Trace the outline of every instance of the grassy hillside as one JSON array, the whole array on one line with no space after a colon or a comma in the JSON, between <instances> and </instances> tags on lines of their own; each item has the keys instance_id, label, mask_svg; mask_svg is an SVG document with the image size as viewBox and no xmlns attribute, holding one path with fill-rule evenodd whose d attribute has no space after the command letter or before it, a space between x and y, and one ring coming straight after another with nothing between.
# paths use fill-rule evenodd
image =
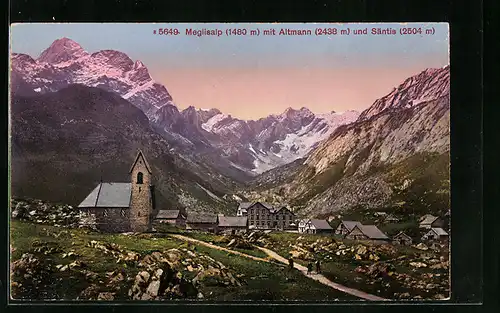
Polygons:
<instances>
[{"instance_id":1,"label":"grassy hillside","mask_svg":"<svg viewBox=\"0 0 500 313\"><path fill-rule=\"evenodd\" d=\"M172 152L167 141L152 129L146 116L137 108L130 103L116 95L99 89L74 85L57 92L29 98L14 97L12 101L12 192L14 196L37 198L76 205L80 203L101 180L108 182L129 182L129 169L139 148L143 151L153 170L153 179L157 192L157 204L159 208L187 207L191 210L202 210L218 212L227 212L235 207L236 203L230 199L224 200L216 199L236 188L238 184L218 173L205 164L200 163L193 158L182 157ZM210 191L215 197L206 192L203 188Z\"/></svg>"},{"instance_id":2,"label":"grassy hillside","mask_svg":"<svg viewBox=\"0 0 500 313\"><path fill-rule=\"evenodd\" d=\"M138 274L147 271L154 274L154 268L144 266L151 258L159 255L168 258L169 269L178 281L170 289L176 290L178 284L182 292L161 296L165 300L174 299L183 300L218 300L223 301L250 300L309 300L332 301L337 299L344 300L353 298L310 279L297 272L286 272L283 266L251 260L246 258L205 247L186 243L167 236L147 234L140 235L106 234L80 229L71 229L12 220L11 225L11 263L14 269L12 276L13 286L12 290L14 299L49 300L93 299L112 296L116 300L131 300L129 292L133 287Z\"/></svg>"}]
</instances>

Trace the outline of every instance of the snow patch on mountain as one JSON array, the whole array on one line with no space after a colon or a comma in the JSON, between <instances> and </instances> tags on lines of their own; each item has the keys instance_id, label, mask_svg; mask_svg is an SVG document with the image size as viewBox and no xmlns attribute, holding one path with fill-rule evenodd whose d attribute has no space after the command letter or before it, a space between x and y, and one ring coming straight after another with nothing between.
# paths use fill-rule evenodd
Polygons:
<instances>
[{"instance_id":1,"label":"snow patch on mountain","mask_svg":"<svg viewBox=\"0 0 500 313\"><path fill-rule=\"evenodd\" d=\"M54 92L73 84L80 84L91 87L96 87L115 92L138 107L150 117L159 108L171 102L172 98L164 86L156 83L151 77L145 65L139 60L134 62L124 53L113 50L102 50L91 54L84 50L79 44L68 38L62 38L53 42L50 47L43 51L37 60L25 54L12 53L12 71L34 90L39 93Z\"/></svg>"},{"instance_id":2,"label":"snow patch on mountain","mask_svg":"<svg viewBox=\"0 0 500 313\"><path fill-rule=\"evenodd\" d=\"M217 124L226 118L227 118L227 115L220 113L222 114L218 114L209 119L206 123L202 124L201 127L205 130L209 132L213 132L212 131ZM208 110L203 110L206 111L210 111Z\"/></svg>"}]
</instances>

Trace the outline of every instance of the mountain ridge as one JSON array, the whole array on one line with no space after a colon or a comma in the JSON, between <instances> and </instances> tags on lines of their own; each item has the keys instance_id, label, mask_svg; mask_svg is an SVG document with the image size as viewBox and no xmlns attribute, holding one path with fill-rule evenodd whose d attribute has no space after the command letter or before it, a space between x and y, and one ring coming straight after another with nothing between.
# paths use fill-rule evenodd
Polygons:
<instances>
[{"instance_id":1,"label":"mountain ridge","mask_svg":"<svg viewBox=\"0 0 500 313\"><path fill-rule=\"evenodd\" d=\"M106 49L91 53L84 50L81 45L68 38L57 39L35 59L28 55L13 53L11 57L11 74L12 90L15 94L29 96L57 91L71 84L80 84L91 87L96 87L116 93L142 110L154 125L179 153L196 154L203 154L207 160L221 170L232 173L232 178L241 181L267 170L305 156L319 141L324 139L339 125L353 121L359 113L352 111L348 111L345 118L340 118L338 113L315 114L305 107L295 110L290 107L280 114L274 114L255 120L242 120L223 113L217 109L201 110L190 106L182 110L178 108L168 90L151 77L146 66L139 60L134 61L125 53L115 50Z\"/></svg>"}]
</instances>

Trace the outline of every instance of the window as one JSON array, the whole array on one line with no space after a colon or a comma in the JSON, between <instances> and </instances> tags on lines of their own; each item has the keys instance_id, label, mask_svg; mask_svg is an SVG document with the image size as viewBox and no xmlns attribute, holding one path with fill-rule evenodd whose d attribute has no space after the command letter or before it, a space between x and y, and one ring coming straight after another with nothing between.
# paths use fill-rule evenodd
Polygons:
<instances>
[{"instance_id":1,"label":"window","mask_svg":"<svg viewBox=\"0 0 500 313\"><path fill-rule=\"evenodd\" d=\"M126 213L124 209L122 209L121 212L121 216L124 217L126 216Z\"/></svg>"},{"instance_id":2,"label":"window","mask_svg":"<svg viewBox=\"0 0 500 313\"><path fill-rule=\"evenodd\" d=\"M104 217L108 217L108 210L106 209L104 209L103 214Z\"/></svg>"},{"instance_id":3,"label":"window","mask_svg":"<svg viewBox=\"0 0 500 313\"><path fill-rule=\"evenodd\" d=\"M138 172L137 177L137 184L143 184L143 174L142 172Z\"/></svg>"}]
</instances>

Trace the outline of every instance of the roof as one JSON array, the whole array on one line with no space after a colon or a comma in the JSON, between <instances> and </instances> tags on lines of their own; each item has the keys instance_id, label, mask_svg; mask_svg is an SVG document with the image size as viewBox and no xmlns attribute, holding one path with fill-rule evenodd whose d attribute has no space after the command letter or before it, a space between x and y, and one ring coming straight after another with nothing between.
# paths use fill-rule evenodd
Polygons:
<instances>
[{"instance_id":1,"label":"roof","mask_svg":"<svg viewBox=\"0 0 500 313\"><path fill-rule=\"evenodd\" d=\"M442 236L447 236L448 234L444 229L440 228L432 228L431 231L435 232L437 235Z\"/></svg>"},{"instance_id":2,"label":"roof","mask_svg":"<svg viewBox=\"0 0 500 313\"><path fill-rule=\"evenodd\" d=\"M294 213L286 206L282 206L278 209L271 210L273 214L274 213L277 213L281 211L281 210L285 210L289 212L293 215L295 215L295 213Z\"/></svg>"},{"instance_id":3,"label":"roof","mask_svg":"<svg viewBox=\"0 0 500 313\"><path fill-rule=\"evenodd\" d=\"M361 232L369 238L372 239L388 239L388 238L379 228L374 225L356 225L357 228L360 229Z\"/></svg>"},{"instance_id":4,"label":"roof","mask_svg":"<svg viewBox=\"0 0 500 313\"><path fill-rule=\"evenodd\" d=\"M271 210L274 209L273 205L269 203L265 202L258 202L260 203L267 208Z\"/></svg>"},{"instance_id":5,"label":"roof","mask_svg":"<svg viewBox=\"0 0 500 313\"><path fill-rule=\"evenodd\" d=\"M218 216L213 214L189 214L187 218L187 223L199 223L216 224L217 222Z\"/></svg>"},{"instance_id":6,"label":"roof","mask_svg":"<svg viewBox=\"0 0 500 313\"><path fill-rule=\"evenodd\" d=\"M394 236L393 237L393 238L402 237L406 237L411 239L411 237L402 231L399 232L399 233Z\"/></svg>"},{"instance_id":7,"label":"roof","mask_svg":"<svg viewBox=\"0 0 500 313\"><path fill-rule=\"evenodd\" d=\"M141 155L143 159L146 167L148 171L150 174L152 173L151 168L144 155L141 150L139 150L137 155L131 167L129 172L131 173L135 165L139 159L139 158Z\"/></svg>"},{"instance_id":8,"label":"roof","mask_svg":"<svg viewBox=\"0 0 500 313\"><path fill-rule=\"evenodd\" d=\"M362 224L360 222L356 221L342 221L342 223L349 231L353 229L356 226L362 226Z\"/></svg>"},{"instance_id":9,"label":"roof","mask_svg":"<svg viewBox=\"0 0 500 313\"><path fill-rule=\"evenodd\" d=\"M433 222L437 219L437 217L430 214L425 214L427 215L422 216L419 221L422 225L422 223L429 224Z\"/></svg>"},{"instance_id":10,"label":"roof","mask_svg":"<svg viewBox=\"0 0 500 313\"><path fill-rule=\"evenodd\" d=\"M159 210L158 214L156 216L157 219L175 219L179 216L180 212L180 210Z\"/></svg>"},{"instance_id":11,"label":"roof","mask_svg":"<svg viewBox=\"0 0 500 313\"><path fill-rule=\"evenodd\" d=\"M226 216L219 216L219 223L218 225L222 227L246 227L247 225L247 217Z\"/></svg>"},{"instance_id":12,"label":"roof","mask_svg":"<svg viewBox=\"0 0 500 313\"><path fill-rule=\"evenodd\" d=\"M246 209L250 207L250 206L254 204L253 202L242 202L241 204L240 202L238 209Z\"/></svg>"},{"instance_id":13,"label":"roof","mask_svg":"<svg viewBox=\"0 0 500 313\"><path fill-rule=\"evenodd\" d=\"M399 219L391 214L387 214L385 218L385 220L397 220Z\"/></svg>"},{"instance_id":14,"label":"roof","mask_svg":"<svg viewBox=\"0 0 500 313\"><path fill-rule=\"evenodd\" d=\"M315 228L316 229L328 229L326 230L332 229L332 228L326 220L315 219L311 219L310 222Z\"/></svg>"},{"instance_id":15,"label":"roof","mask_svg":"<svg viewBox=\"0 0 500 313\"><path fill-rule=\"evenodd\" d=\"M131 194L131 183L100 183L77 207L101 207L105 208L110 207L117 207L128 208L130 204Z\"/></svg>"}]
</instances>

